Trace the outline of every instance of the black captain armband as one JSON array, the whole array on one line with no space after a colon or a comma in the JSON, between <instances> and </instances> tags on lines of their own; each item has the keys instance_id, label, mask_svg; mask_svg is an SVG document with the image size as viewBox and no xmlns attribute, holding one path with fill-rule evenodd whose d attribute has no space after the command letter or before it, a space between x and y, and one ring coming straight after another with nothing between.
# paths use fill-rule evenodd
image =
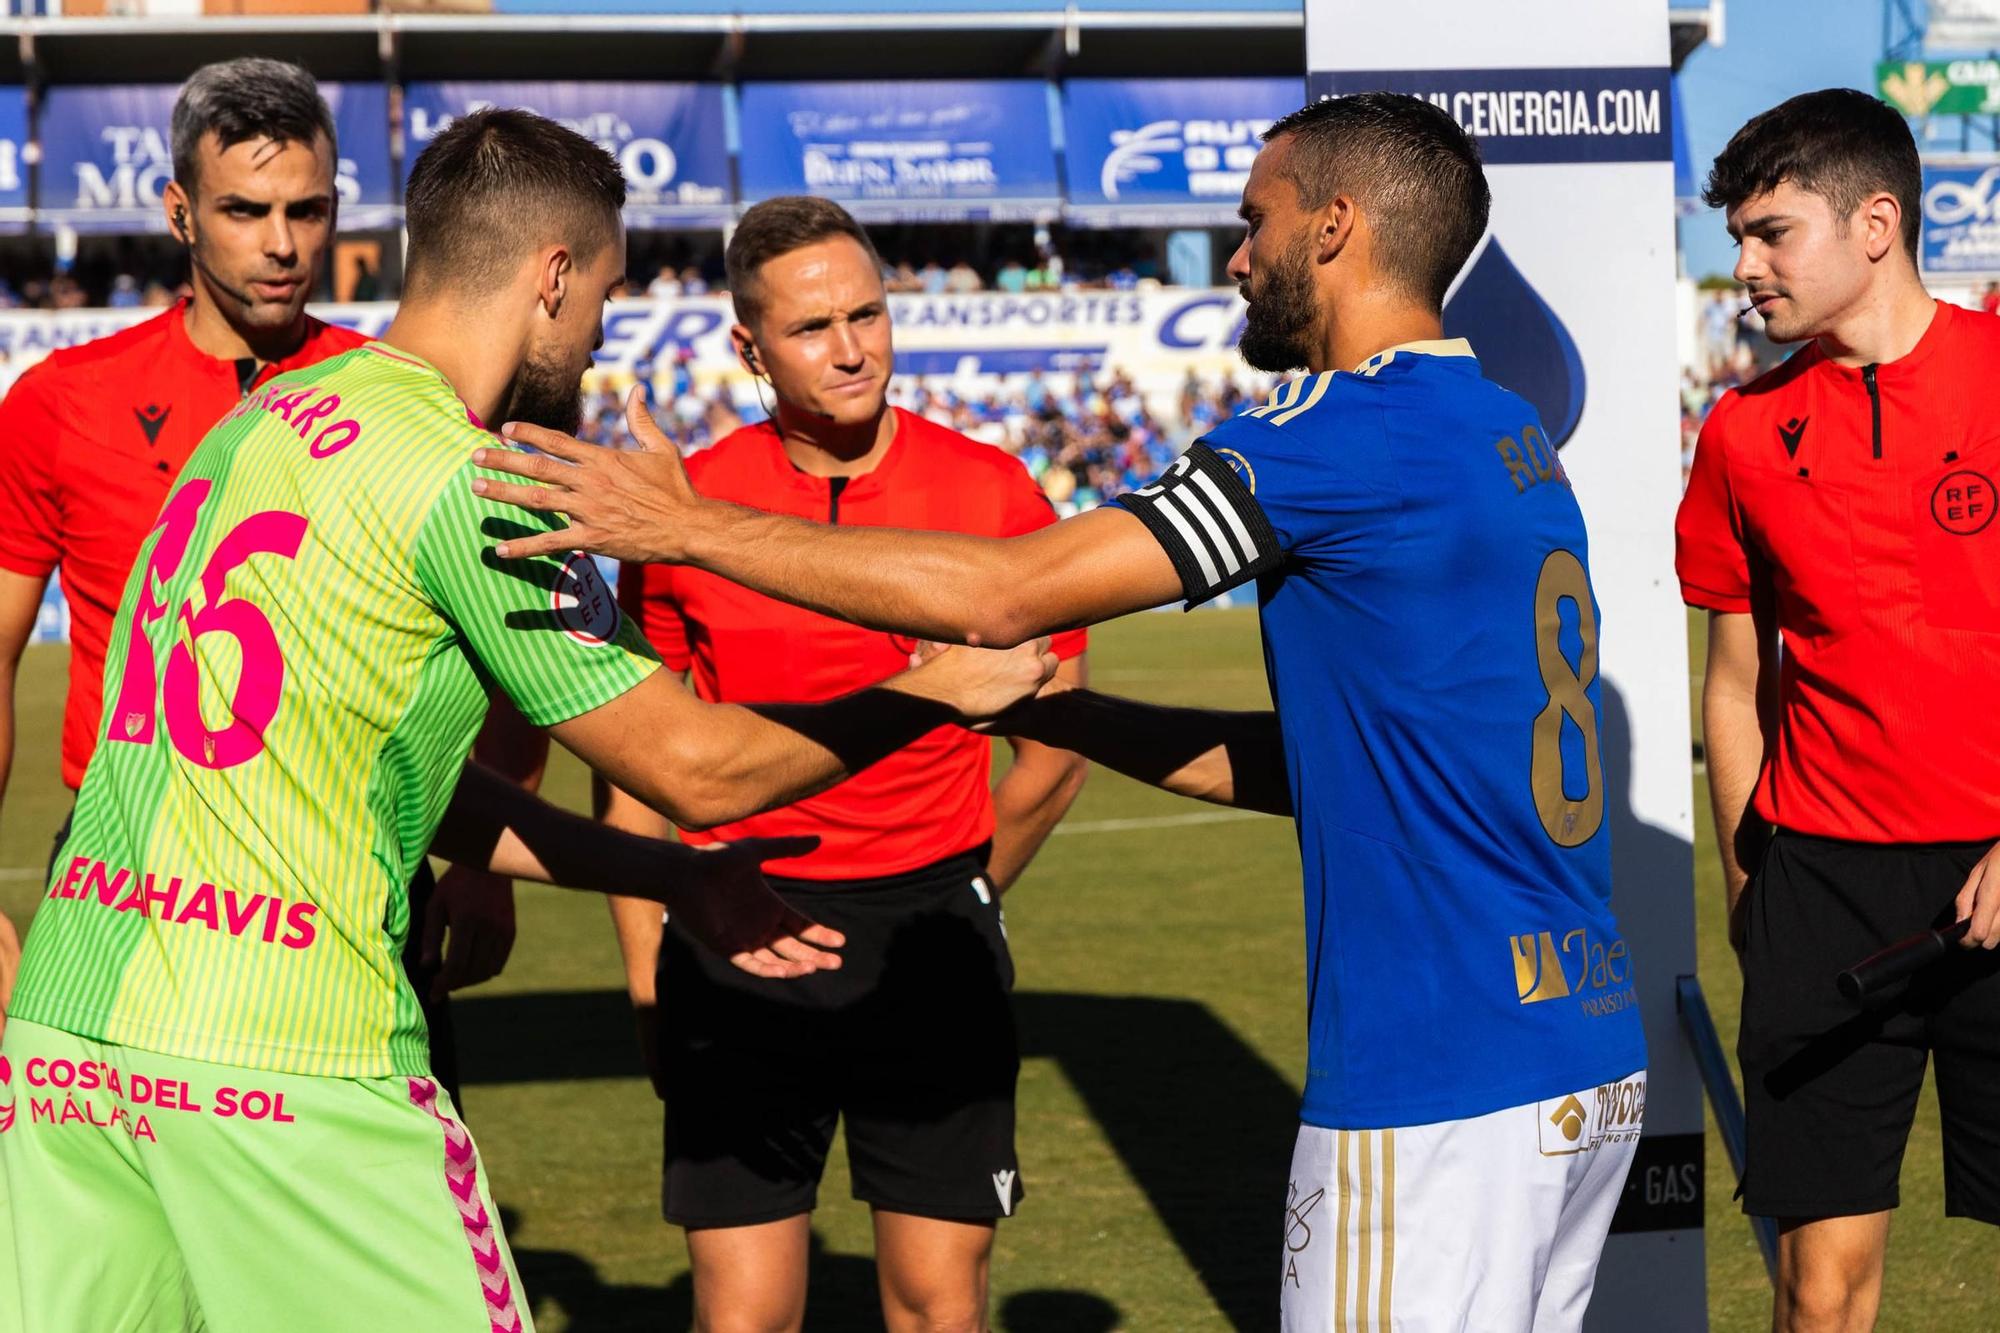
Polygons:
<instances>
[{"instance_id":1,"label":"black captain armband","mask_svg":"<svg viewBox=\"0 0 2000 1333\"><path fill-rule=\"evenodd\" d=\"M1276 568L1284 558L1280 543L1248 483L1211 446L1197 440L1154 484L1118 497L1114 501L1137 516L1166 550L1180 576L1189 607L1199 604Z\"/></svg>"}]
</instances>

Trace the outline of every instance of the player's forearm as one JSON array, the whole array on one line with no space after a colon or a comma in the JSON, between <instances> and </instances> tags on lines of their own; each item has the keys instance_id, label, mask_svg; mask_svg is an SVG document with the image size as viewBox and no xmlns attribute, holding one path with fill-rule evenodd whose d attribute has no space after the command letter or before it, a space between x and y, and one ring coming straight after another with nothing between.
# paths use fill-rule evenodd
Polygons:
<instances>
[{"instance_id":1,"label":"player's forearm","mask_svg":"<svg viewBox=\"0 0 2000 1333\"><path fill-rule=\"evenodd\" d=\"M659 903L612 893L606 897L625 972L628 994L635 1007L650 1007L655 1003L657 962L663 929L663 913ZM673 824L652 808L600 779L593 788L602 823L623 833L648 838L670 838L673 833Z\"/></svg>"},{"instance_id":2,"label":"player's forearm","mask_svg":"<svg viewBox=\"0 0 2000 1333\"><path fill-rule=\"evenodd\" d=\"M701 505L701 519L685 536L689 562L765 594L866 627L947 642L1009 647L1054 627L1037 624L1018 599L1027 577L1008 541L957 534L821 524L718 502Z\"/></svg>"},{"instance_id":3,"label":"player's forearm","mask_svg":"<svg viewBox=\"0 0 2000 1333\"><path fill-rule=\"evenodd\" d=\"M1170 792L1207 802L1287 816L1292 813L1281 735L1274 712L1235 712L1163 706L1073 689L1041 699L1008 721L1012 732L1045 744L1072 750L1108 768Z\"/></svg>"},{"instance_id":4,"label":"player's forearm","mask_svg":"<svg viewBox=\"0 0 2000 1333\"><path fill-rule=\"evenodd\" d=\"M671 873L672 866L694 854L691 849L606 828L589 819L553 806L489 769L468 762L432 843L431 852L459 864L505 876L582 890L609 893Z\"/></svg>"},{"instance_id":5,"label":"player's forearm","mask_svg":"<svg viewBox=\"0 0 2000 1333\"><path fill-rule=\"evenodd\" d=\"M908 674L889 683L821 704L711 705L694 724L665 737L629 736L623 755L591 760L619 785L687 830L705 830L803 799L831 787L940 726L956 722L959 716L948 705L912 691Z\"/></svg>"},{"instance_id":6,"label":"player's forearm","mask_svg":"<svg viewBox=\"0 0 2000 1333\"><path fill-rule=\"evenodd\" d=\"M1073 803L1087 777L1088 763L1081 755L1022 740L1012 766L994 790L995 832L987 873L997 892L1004 893L1015 883Z\"/></svg>"},{"instance_id":7,"label":"player's forearm","mask_svg":"<svg viewBox=\"0 0 2000 1333\"><path fill-rule=\"evenodd\" d=\"M628 996L635 1007L648 1007L656 1004L656 974L664 924L663 910L658 902L613 894L607 898L624 968Z\"/></svg>"},{"instance_id":8,"label":"player's forearm","mask_svg":"<svg viewBox=\"0 0 2000 1333\"><path fill-rule=\"evenodd\" d=\"M1705 684L1703 695L1704 751L1718 849L1729 911L1733 913L1770 831L1750 808L1764 757L1765 743L1754 693L1746 694L1712 682Z\"/></svg>"}]
</instances>

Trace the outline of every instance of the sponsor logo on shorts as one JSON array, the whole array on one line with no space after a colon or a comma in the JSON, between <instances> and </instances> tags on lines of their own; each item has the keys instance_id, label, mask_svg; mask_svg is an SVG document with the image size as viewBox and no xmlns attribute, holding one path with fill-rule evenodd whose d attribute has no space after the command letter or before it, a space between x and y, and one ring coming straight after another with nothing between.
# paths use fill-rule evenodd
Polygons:
<instances>
[{"instance_id":1,"label":"sponsor logo on shorts","mask_svg":"<svg viewBox=\"0 0 2000 1333\"><path fill-rule=\"evenodd\" d=\"M1325 1188L1319 1188L1301 1197L1299 1183L1295 1180L1288 1183L1285 1230L1286 1268L1283 1282L1295 1288L1301 1287L1297 1266L1297 1257L1311 1246L1313 1238L1312 1218L1325 1196Z\"/></svg>"},{"instance_id":2,"label":"sponsor logo on shorts","mask_svg":"<svg viewBox=\"0 0 2000 1333\"><path fill-rule=\"evenodd\" d=\"M566 558L551 594L551 605L559 624L570 637L588 645L599 646L609 642L619 629L621 613L608 584L590 556L577 551Z\"/></svg>"},{"instance_id":3,"label":"sponsor logo on shorts","mask_svg":"<svg viewBox=\"0 0 2000 1333\"><path fill-rule=\"evenodd\" d=\"M153 1119L166 1113L210 1115L218 1119L291 1124L298 1118L286 1109L285 1093L225 1086L198 1095L188 1081L140 1075L100 1061L37 1057L22 1062L21 1073L26 1086L49 1093L42 1097L28 1094L29 1124L58 1126L85 1125L103 1130L121 1129L135 1140L158 1141ZM12 1105L0 1113L0 1131L12 1123ZM0 1095L10 1095L11 1089L0 1088Z\"/></svg>"},{"instance_id":4,"label":"sponsor logo on shorts","mask_svg":"<svg viewBox=\"0 0 2000 1333\"><path fill-rule=\"evenodd\" d=\"M1552 930L1509 936L1518 1002L1524 1005L1573 998L1586 1017L1603 1017L1637 1006L1636 992L1632 986L1632 966L1627 945L1622 939L1601 937L1579 926L1557 938Z\"/></svg>"},{"instance_id":5,"label":"sponsor logo on shorts","mask_svg":"<svg viewBox=\"0 0 2000 1333\"><path fill-rule=\"evenodd\" d=\"M1575 1155L1590 1152L1605 1144L1636 1142L1642 1132L1647 1082L1642 1075L1537 1105L1538 1151L1546 1157Z\"/></svg>"},{"instance_id":6,"label":"sponsor logo on shorts","mask_svg":"<svg viewBox=\"0 0 2000 1333\"><path fill-rule=\"evenodd\" d=\"M1014 1203L1014 1187L1018 1172L1009 1168L992 1172L991 1178L1004 1215L1011 1216Z\"/></svg>"}]
</instances>

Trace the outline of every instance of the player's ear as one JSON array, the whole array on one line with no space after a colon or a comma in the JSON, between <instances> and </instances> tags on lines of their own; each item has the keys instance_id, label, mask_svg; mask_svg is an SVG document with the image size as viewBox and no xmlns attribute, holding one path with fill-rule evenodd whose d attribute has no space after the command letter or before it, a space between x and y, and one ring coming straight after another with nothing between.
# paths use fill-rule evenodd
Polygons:
<instances>
[{"instance_id":1,"label":"player's ear","mask_svg":"<svg viewBox=\"0 0 2000 1333\"><path fill-rule=\"evenodd\" d=\"M745 370L753 376L763 377L767 372L757 354L755 335L746 324L739 322L731 327L729 334L732 346Z\"/></svg>"},{"instance_id":2,"label":"player's ear","mask_svg":"<svg viewBox=\"0 0 2000 1333\"><path fill-rule=\"evenodd\" d=\"M169 234L180 244L189 245L193 243L191 216L193 201L184 186L176 180L169 180L162 192L162 207L166 216Z\"/></svg>"},{"instance_id":3,"label":"player's ear","mask_svg":"<svg viewBox=\"0 0 2000 1333\"><path fill-rule=\"evenodd\" d=\"M543 251L537 265L537 292L539 303L551 321L559 317L575 274L573 259L566 246L556 245Z\"/></svg>"},{"instance_id":4,"label":"player's ear","mask_svg":"<svg viewBox=\"0 0 2000 1333\"><path fill-rule=\"evenodd\" d=\"M1878 262L1901 244L1901 230L1902 212L1900 201L1891 193L1884 191L1872 195L1862 206L1862 220L1867 255L1871 262Z\"/></svg>"},{"instance_id":5,"label":"player's ear","mask_svg":"<svg viewBox=\"0 0 2000 1333\"><path fill-rule=\"evenodd\" d=\"M1338 257L1352 239L1359 220L1358 210L1352 197L1342 194L1337 194L1317 218L1316 257L1320 263L1329 262Z\"/></svg>"}]
</instances>

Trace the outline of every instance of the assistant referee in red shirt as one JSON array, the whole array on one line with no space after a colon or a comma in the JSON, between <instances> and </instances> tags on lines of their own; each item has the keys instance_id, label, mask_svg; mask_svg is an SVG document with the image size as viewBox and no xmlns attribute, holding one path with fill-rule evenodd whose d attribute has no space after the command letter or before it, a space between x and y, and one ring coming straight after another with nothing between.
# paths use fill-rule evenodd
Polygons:
<instances>
[{"instance_id":1,"label":"assistant referee in red shirt","mask_svg":"<svg viewBox=\"0 0 2000 1333\"><path fill-rule=\"evenodd\" d=\"M1739 1050L1749 1122L1743 1207L1781 1223L1775 1327L1781 1331L1869 1329L1877 1316L1889 1219L1928 1054L1936 1059L1948 1214L2000 1224L2000 815L2000 526L1994 523L2000 448L2000 320L1931 299L1917 269L1921 175L1918 151L1900 114L1861 92L1831 89L1795 98L1745 124L1715 162L1706 193L1742 246L1736 273L1774 341L1807 343L1780 368L1721 399L1705 425L1677 522L1678 572L1686 601L1711 613L1703 713L1716 831L1745 984ZM1859 1010L1836 990L1840 969L1915 931L1969 919L1967 944L1878 1005Z\"/></svg>"},{"instance_id":2,"label":"assistant referee in red shirt","mask_svg":"<svg viewBox=\"0 0 2000 1333\"><path fill-rule=\"evenodd\" d=\"M996 1219L1012 1214L1023 1192L1013 1136L1017 1046L1009 996L1013 975L999 902L1080 790L1086 765L1075 755L1022 740L999 787L989 788L990 739L954 727L939 730L816 798L724 828L687 834L691 842L810 833L821 840L813 854L767 866L772 886L848 938L841 970L773 987L711 962L641 900L612 900L633 999L643 1017L657 1005L656 1080L666 1104L664 1215L686 1229L701 1328L798 1329L805 1315L810 1216L837 1120L844 1116L854 1194L872 1206L883 1309L889 1330L984 1329L988 1265ZM774 512L839 523L1015 536L1056 520L1035 482L1014 457L886 404L894 350L880 262L864 230L837 204L806 196L759 202L739 222L725 254L740 358L775 394L774 419L736 432L688 461L704 494ZM627 568L620 592L670 669L689 670L699 696L715 701L814 702L875 683L907 667L917 644L770 600L701 571L658 566ZM665 832L651 809L613 792L606 818L634 832ZM1085 641L1081 631L1055 637L1063 678L1082 683Z\"/></svg>"}]
</instances>

